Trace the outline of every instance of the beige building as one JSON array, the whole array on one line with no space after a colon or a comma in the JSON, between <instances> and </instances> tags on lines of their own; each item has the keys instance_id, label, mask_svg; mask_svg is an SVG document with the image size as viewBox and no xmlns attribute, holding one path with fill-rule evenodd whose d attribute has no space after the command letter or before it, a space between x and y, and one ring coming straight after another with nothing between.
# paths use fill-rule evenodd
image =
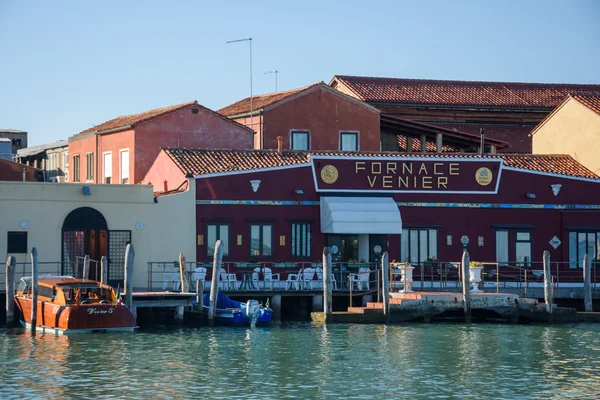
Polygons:
<instances>
[{"instance_id":1,"label":"beige building","mask_svg":"<svg viewBox=\"0 0 600 400\"><path fill-rule=\"evenodd\" d=\"M570 95L541 122L537 125L531 133L533 137L532 148L534 154L568 154L599 176L600 173L600 96L592 95Z\"/></svg>"},{"instance_id":2,"label":"beige building","mask_svg":"<svg viewBox=\"0 0 600 400\"><path fill-rule=\"evenodd\" d=\"M40 274L47 273L77 274L81 258L87 254L94 261L106 255L109 265L109 284L123 288L125 250L128 243L133 243L135 253L133 288L145 289L149 287L148 261L176 261L181 251L185 254L187 261L196 261L195 231L195 182L192 178L178 191L155 197L152 185L96 185L29 182L0 182L0 245L5 246L5 254L15 256L18 264L16 276L21 276L24 271L30 275L30 251L35 246L39 252ZM90 265L90 278L99 279L100 271L95 262ZM162 274L155 273L152 288L160 288L162 283ZM0 287L4 287L5 276L3 270L0 274Z\"/></svg>"}]
</instances>

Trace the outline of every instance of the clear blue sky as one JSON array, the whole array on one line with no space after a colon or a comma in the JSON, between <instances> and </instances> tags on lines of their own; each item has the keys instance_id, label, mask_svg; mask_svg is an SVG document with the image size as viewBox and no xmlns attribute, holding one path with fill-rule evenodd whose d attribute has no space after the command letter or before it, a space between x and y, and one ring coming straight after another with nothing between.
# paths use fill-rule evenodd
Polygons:
<instances>
[{"instance_id":1,"label":"clear blue sky","mask_svg":"<svg viewBox=\"0 0 600 400\"><path fill-rule=\"evenodd\" d=\"M68 138L82 130L115 117L196 99L208 108L217 109L249 95L249 51L247 43L225 44L228 40L253 37L253 88L255 94L274 91L274 77L263 72L279 70L279 90L330 80L334 74L440 79L574 83L600 83L600 0L477 1L351 1L60 1L0 0L0 127L28 131L31 146Z\"/></svg>"}]
</instances>

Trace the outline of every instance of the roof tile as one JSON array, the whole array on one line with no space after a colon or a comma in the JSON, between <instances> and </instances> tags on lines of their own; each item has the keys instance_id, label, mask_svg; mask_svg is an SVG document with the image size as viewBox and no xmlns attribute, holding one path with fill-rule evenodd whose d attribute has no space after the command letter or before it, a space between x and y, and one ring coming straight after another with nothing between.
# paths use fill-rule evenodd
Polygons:
<instances>
[{"instance_id":1,"label":"roof tile","mask_svg":"<svg viewBox=\"0 0 600 400\"><path fill-rule=\"evenodd\" d=\"M571 96L576 100L589 108L598 114L600 114L600 95L585 95L576 94Z\"/></svg>"},{"instance_id":2,"label":"roof tile","mask_svg":"<svg viewBox=\"0 0 600 400\"><path fill-rule=\"evenodd\" d=\"M253 111L257 111L303 91L319 85L324 84L324 82L320 82L302 87L289 90L257 95L252 95L252 105ZM250 112L250 97L248 97L225 107L217 111L219 113L225 116L230 117L238 115L245 114Z\"/></svg>"},{"instance_id":3,"label":"roof tile","mask_svg":"<svg viewBox=\"0 0 600 400\"><path fill-rule=\"evenodd\" d=\"M308 164L310 156L341 156L366 157L415 157L430 158L503 159L506 166L527 170L551 173L567 176L580 177L600 180L600 178L568 155L539 155L501 154L480 156L476 154L458 153L419 153L373 152L301 151L252 150L214 150L171 148L164 148L166 153L185 174L200 175L238 171L246 171L293 165Z\"/></svg>"},{"instance_id":4,"label":"roof tile","mask_svg":"<svg viewBox=\"0 0 600 400\"><path fill-rule=\"evenodd\" d=\"M600 85L529 83L462 81L387 78L335 75L331 83L337 80L342 83L361 100L371 103L392 103L471 106L505 107L528 108L553 108L560 104L569 93L594 94L600 94Z\"/></svg>"}]
</instances>

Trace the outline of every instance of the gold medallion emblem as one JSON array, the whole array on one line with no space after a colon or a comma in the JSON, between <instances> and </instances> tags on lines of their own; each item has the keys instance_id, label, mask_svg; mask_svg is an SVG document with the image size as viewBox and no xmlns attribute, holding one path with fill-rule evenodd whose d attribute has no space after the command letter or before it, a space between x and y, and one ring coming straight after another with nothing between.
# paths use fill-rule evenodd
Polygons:
<instances>
[{"instance_id":1,"label":"gold medallion emblem","mask_svg":"<svg viewBox=\"0 0 600 400\"><path fill-rule=\"evenodd\" d=\"M328 184L332 184L336 182L338 178L338 171L336 167L332 165L326 165L321 171L321 178L324 182Z\"/></svg>"},{"instance_id":2,"label":"gold medallion emblem","mask_svg":"<svg viewBox=\"0 0 600 400\"><path fill-rule=\"evenodd\" d=\"M486 186L491 183L493 178L493 174L491 170L489 168L483 167L479 168L476 172L475 178L478 184L482 186Z\"/></svg>"}]
</instances>

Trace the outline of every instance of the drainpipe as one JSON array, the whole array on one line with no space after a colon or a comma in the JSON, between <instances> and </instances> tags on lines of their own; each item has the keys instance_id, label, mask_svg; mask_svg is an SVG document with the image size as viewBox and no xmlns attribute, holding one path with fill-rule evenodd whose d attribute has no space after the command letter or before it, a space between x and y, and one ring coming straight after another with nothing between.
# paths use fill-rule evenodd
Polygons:
<instances>
[{"instance_id":1,"label":"drainpipe","mask_svg":"<svg viewBox=\"0 0 600 400\"><path fill-rule=\"evenodd\" d=\"M25 182L26 180L26 172L25 168L22 168L22 181Z\"/></svg>"},{"instance_id":2,"label":"drainpipe","mask_svg":"<svg viewBox=\"0 0 600 400\"><path fill-rule=\"evenodd\" d=\"M481 138L480 147L480 155L482 155L483 156L485 152L484 149L484 138L485 130L484 128L480 128L480 134Z\"/></svg>"},{"instance_id":3,"label":"drainpipe","mask_svg":"<svg viewBox=\"0 0 600 400\"><path fill-rule=\"evenodd\" d=\"M163 185L164 192L167 192L168 190L168 181L166 180L164 180Z\"/></svg>"}]
</instances>

